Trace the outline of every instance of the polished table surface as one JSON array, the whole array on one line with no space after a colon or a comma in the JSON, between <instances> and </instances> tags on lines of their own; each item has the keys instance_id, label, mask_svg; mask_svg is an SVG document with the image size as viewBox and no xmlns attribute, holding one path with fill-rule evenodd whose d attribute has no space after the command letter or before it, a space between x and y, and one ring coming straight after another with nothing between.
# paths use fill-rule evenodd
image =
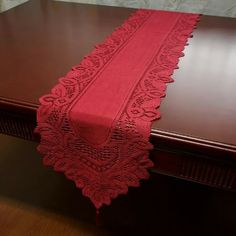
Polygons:
<instances>
[{"instance_id":1,"label":"polished table surface","mask_svg":"<svg viewBox=\"0 0 236 236\"><path fill-rule=\"evenodd\" d=\"M63 76L70 70L71 66L78 64L93 48L97 43L101 42L135 10L131 9L80 4L41 0L32 0L27 3L0 14L0 109L16 110L22 108L35 115L39 97L49 92L52 87L56 84L59 77ZM223 151L232 157L236 159L236 67L236 19L210 16L202 16L197 28L194 32L194 37L189 40L190 45L185 48L185 56L180 60L179 69L175 71L173 77L175 82L168 85L167 96L163 99L160 109L162 115L161 119L153 122L151 139L168 140L176 145L188 144L201 149L212 150L216 153Z\"/></svg>"}]
</instances>

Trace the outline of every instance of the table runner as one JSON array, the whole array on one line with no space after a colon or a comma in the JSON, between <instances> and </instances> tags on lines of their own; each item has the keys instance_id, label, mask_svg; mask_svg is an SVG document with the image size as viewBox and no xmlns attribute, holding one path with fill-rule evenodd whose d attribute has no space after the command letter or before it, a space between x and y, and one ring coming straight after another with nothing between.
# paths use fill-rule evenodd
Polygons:
<instances>
[{"instance_id":1,"label":"table runner","mask_svg":"<svg viewBox=\"0 0 236 236\"><path fill-rule=\"evenodd\" d=\"M136 11L101 44L98 44L92 52L82 60L80 64L75 66L63 77L59 79L59 83L52 89L50 94L45 95L40 98L40 106L37 111L37 120L38 124L35 131L40 134L41 140L38 149L43 155L43 163L48 166L52 166L55 171L63 172L67 178L74 181L77 187L82 189L83 195L89 197L98 210L103 204L109 205L111 201L119 195L127 193L129 186L139 186L139 180L149 178L148 168L152 167L152 162L149 158L149 150L153 148L149 141L151 122L161 116L158 110L162 97L165 96L166 84L173 81L171 76L179 61L179 57L183 56L182 52L198 21L200 15L194 14L140 9Z\"/></svg>"}]
</instances>

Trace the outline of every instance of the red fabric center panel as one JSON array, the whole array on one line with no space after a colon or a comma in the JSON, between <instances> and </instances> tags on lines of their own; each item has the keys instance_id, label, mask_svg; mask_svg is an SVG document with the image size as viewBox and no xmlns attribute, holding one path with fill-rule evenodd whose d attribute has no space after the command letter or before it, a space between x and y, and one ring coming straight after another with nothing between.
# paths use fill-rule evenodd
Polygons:
<instances>
[{"instance_id":1,"label":"red fabric center panel","mask_svg":"<svg viewBox=\"0 0 236 236\"><path fill-rule=\"evenodd\" d=\"M38 110L37 115L38 126L35 131L41 134L41 142L38 149L44 156L44 164L51 166L57 171L65 172L66 177L74 181L77 187L82 189L83 194L89 197L97 209L104 204L110 204L111 199L118 195L127 193L129 186L139 186L139 179L147 179L149 175L147 169L151 167L152 163L148 156L149 151L152 147L149 141L151 122L160 117L158 109L161 99L165 94L166 83L172 82L171 76L178 63L179 57L183 56L182 51L198 20L200 15L193 14L148 10L137 10L124 24L118 28L101 44L97 45L90 55L86 56L80 64L74 67L66 76L59 79L59 83L52 89L51 93L40 98L41 105Z\"/></svg>"}]
</instances>

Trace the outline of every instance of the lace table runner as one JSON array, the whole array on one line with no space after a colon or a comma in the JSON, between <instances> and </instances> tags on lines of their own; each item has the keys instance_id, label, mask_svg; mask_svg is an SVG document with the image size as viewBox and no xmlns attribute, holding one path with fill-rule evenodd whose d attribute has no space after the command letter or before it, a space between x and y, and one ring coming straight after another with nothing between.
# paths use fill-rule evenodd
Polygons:
<instances>
[{"instance_id":1,"label":"lace table runner","mask_svg":"<svg viewBox=\"0 0 236 236\"><path fill-rule=\"evenodd\" d=\"M40 98L40 106L37 112L37 119L38 125L35 131L41 135L41 141L38 149L43 155L43 161L45 165L53 167L55 171L63 172L67 178L74 181L77 187L82 189L83 195L88 196L98 210L103 204L108 204L120 194L126 194L129 186L139 186L139 180L149 178L148 169L153 165L149 157L149 150L153 148L149 141L151 122L160 117L158 109L162 97L165 96L166 84L173 81L171 77L173 70L177 68L179 57L183 56L182 52L186 43L197 23L199 15L193 14L148 10L138 10L133 14L102 43L97 45L90 55L86 56L79 65L73 67L66 76L59 79L59 83L52 89L51 93Z\"/></svg>"}]
</instances>

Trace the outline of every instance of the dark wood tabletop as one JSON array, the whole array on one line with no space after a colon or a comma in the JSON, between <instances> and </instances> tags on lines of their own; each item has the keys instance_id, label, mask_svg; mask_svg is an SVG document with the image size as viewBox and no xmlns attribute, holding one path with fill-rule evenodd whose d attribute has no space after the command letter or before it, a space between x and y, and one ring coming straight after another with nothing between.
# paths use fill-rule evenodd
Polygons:
<instances>
[{"instance_id":1,"label":"dark wood tabletop","mask_svg":"<svg viewBox=\"0 0 236 236\"><path fill-rule=\"evenodd\" d=\"M27 3L0 14L0 109L6 111L22 112L35 118L36 110L39 104L38 99L42 95L47 94L56 83L58 78L65 75L73 65L78 64L93 48L97 43L101 42L135 10L125 8L80 4L41 0L32 0ZM210 16L202 16L197 28L194 32L194 37L189 40L190 45L185 48L185 56L180 60L179 69L175 71L173 77L175 82L168 85L167 96L163 99L160 110L162 115L161 119L154 122L152 126L151 141L161 147L170 147L192 152L203 155L212 155L216 158L230 158L236 160L236 67L236 19Z\"/></svg>"}]
</instances>

